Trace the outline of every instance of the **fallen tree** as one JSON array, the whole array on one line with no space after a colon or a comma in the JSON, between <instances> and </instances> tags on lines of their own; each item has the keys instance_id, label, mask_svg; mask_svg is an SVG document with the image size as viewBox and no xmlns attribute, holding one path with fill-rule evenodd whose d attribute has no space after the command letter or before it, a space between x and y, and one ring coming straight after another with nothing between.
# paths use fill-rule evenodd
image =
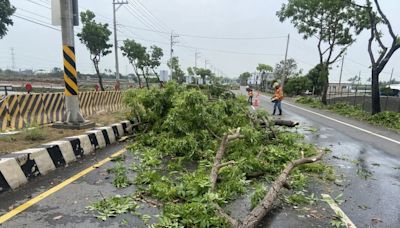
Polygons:
<instances>
[{"instance_id":1,"label":"fallen tree","mask_svg":"<svg viewBox=\"0 0 400 228\"><path fill-rule=\"evenodd\" d=\"M125 102L132 110L130 115L132 119L139 119L146 124L147 134L138 134L134 142L129 149L140 161L129 165L137 174L134 182L139 200L156 205L162 210L156 227L242 227L253 222L255 217L259 222L264 212L255 208L249 215L253 216L240 222L226 214L222 208L244 194L248 194L255 184L264 182L265 178L258 178L262 176L275 181L274 190L266 195L270 201L274 201L281 188L306 177L306 171L295 169L296 175L289 177L290 172L304 161L303 155L311 158L317 154L317 149L312 145L302 142L300 135L274 128L265 112L251 113L245 100L241 97L228 99L217 94L209 95L196 88L187 90L173 83L167 83L163 90L156 89L129 91L124 98ZM262 200L259 204L268 211L271 207ZM292 188L304 188L305 184L297 184Z\"/></svg>"}]
</instances>

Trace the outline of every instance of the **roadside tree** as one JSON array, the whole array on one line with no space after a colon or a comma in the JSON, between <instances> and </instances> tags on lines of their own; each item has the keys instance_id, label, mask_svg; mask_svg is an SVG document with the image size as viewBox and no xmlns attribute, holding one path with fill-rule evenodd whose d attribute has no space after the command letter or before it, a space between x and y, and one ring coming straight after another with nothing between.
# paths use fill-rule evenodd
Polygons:
<instances>
[{"instance_id":1,"label":"roadside tree","mask_svg":"<svg viewBox=\"0 0 400 228\"><path fill-rule=\"evenodd\" d=\"M108 24L97 23L94 19L96 15L92 11L88 10L80 14L83 27L81 32L77 34L81 42L86 46L90 53L90 57L94 65L99 82L101 90L103 91L105 90L103 85L102 78L99 68L99 63L101 58L111 53L111 48L113 45L109 43L111 32L108 28Z\"/></svg>"},{"instance_id":2,"label":"roadside tree","mask_svg":"<svg viewBox=\"0 0 400 228\"><path fill-rule=\"evenodd\" d=\"M352 6L351 1L335 0L324 1L316 0L289 0L287 4L283 4L281 10L276 13L281 22L289 19L301 35L302 34L304 39L317 38L318 42L317 46L319 55L319 67L313 69L319 70L320 78L323 84L322 93L322 103L327 104L327 91L329 83L328 74L329 76L329 67L339 59L347 49L355 40L355 36L359 34L363 29L356 25L357 19L356 15L360 14L361 10Z\"/></svg>"},{"instance_id":3,"label":"roadside tree","mask_svg":"<svg viewBox=\"0 0 400 228\"><path fill-rule=\"evenodd\" d=\"M11 16L15 13L16 9L15 7L11 5L9 0L3 0L1 1L0 2L0 39L4 37L7 34L8 30L7 26L12 26L13 24L13 20L12 22Z\"/></svg>"},{"instance_id":4,"label":"roadside tree","mask_svg":"<svg viewBox=\"0 0 400 228\"><path fill-rule=\"evenodd\" d=\"M195 71L196 75L198 75L202 78L203 84L206 84L206 80L208 78L206 77L211 78L213 75L210 69L200 68L196 68Z\"/></svg>"},{"instance_id":5,"label":"roadside tree","mask_svg":"<svg viewBox=\"0 0 400 228\"><path fill-rule=\"evenodd\" d=\"M290 78L299 76L302 72L302 69L298 70L298 66L296 62L293 58L290 58L286 60L286 64L285 65L285 60L281 60L280 62L275 65L274 71L274 75L275 79L281 79L284 77L288 79Z\"/></svg>"},{"instance_id":6,"label":"roadside tree","mask_svg":"<svg viewBox=\"0 0 400 228\"><path fill-rule=\"evenodd\" d=\"M151 52L149 54L150 59L149 60L149 67L157 78L158 82L162 87L161 82L159 75L156 70L161 64L161 59L163 56L163 49L159 47L154 45L150 47Z\"/></svg>"},{"instance_id":7,"label":"roadside tree","mask_svg":"<svg viewBox=\"0 0 400 228\"><path fill-rule=\"evenodd\" d=\"M172 79L176 81L180 84L182 84L185 80L185 75L183 71L180 66L179 62L179 58L178 57L174 57L170 60L169 60L167 65L172 69Z\"/></svg>"},{"instance_id":8,"label":"roadside tree","mask_svg":"<svg viewBox=\"0 0 400 228\"><path fill-rule=\"evenodd\" d=\"M132 66L139 83L139 87L142 87L141 76L140 78L139 70L141 66L146 55L146 48L144 47L139 43L138 43L134 40L133 40L128 39L124 40L123 45L121 48L123 56L127 57L129 62Z\"/></svg>"},{"instance_id":9,"label":"roadside tree","mask_svg":"<svg viewBox=\"0 0 400 228\"><path fill-rule=\"evenodd\" d=\"M372 115L381 112L379 81L379 76L393 55L400 47L400 36L396 34L390 21L383 11L378 0L373 0L374 5L371 0L366 0L366 5L361 5L353 4L364 12L363 16L358 17L359 27L362 28L366 28L370 30L370 37L368 41L368 52L370 57L371 65L372 106ZM383 26L390 35L387 40L383 34L382 28Z\"/></svg>"},{"instance_id":10,"label":"roadside tree","mask_svg":"<svg viewBox=\"0 0 400 228\"><path fill-rule=\"evenodd\" d=\"M248 80L251 76L251 73L249 72L245 72L241 74L240 73L239 80L241 85L247 85L248 81Z\"/></svg>"}]
</instances>

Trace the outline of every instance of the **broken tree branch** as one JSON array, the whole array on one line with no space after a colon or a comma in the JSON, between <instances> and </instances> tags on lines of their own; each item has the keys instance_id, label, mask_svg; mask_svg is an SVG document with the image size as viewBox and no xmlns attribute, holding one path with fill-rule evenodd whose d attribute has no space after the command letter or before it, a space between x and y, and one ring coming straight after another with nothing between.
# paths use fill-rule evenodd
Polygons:
<instances>
[{"instance_id":1,"label":"broken tree branch","mask_svg":"<svg viewBox=\"0 0 400 228\"><path fill-rule=\"evenodd\" d=\"M212 193L215 189L216 184L218 177L218 173L221 167L231 164L232 164L233 161L221 164L221 161L226 149L227 143L233 140L238 139L243 137L240 133L240 128L237 128L235 132L232 135L224 134L219 149L216 154L210 176L211 185L210 189Z\"/></svg>"},{"instance_id":2,"label":"broken tree branch","mask_svg":"<svg viewBox=\"0 0 400 228\"><path fill-rule=\"evenodd\" d=\"M238 227L239 222L235 219L230 216L224 212L224 211L218 204L214 204L214 205L216 208L219 215L223 217L229 222L231 228L232 227Z\"/></svg>"},{"instance_id":3,"label":"broken tree branch","mask_svg":"<svg viewBox=\"0 0 400 228\"><path fill-rule=\"evenodd\" d=\"M218 165L218 169L222 169L220 168L230 165L236 164L236 162L234 161L229 161Z\"/></svg>"},{"instance_id":4,"label":"broken tree branch","mask_svg":"<svg viewBox=\"0 0 400 228\"><path fill-rule=\"evenodd\" d=\"M289 163L278 177L273 183L268 193L257 207L256 207L248 214L240 225L235 227L242 228L251 228L255 227L268 212L272 209L273 203L277 197L279 192L286 183L291 171L296 167L303 164L316 162L321 159L324 153L321 150L320 153L313 157L303 158L290 162Z\"/></svg>"},{"instance_id":5,"label":"broken tree branch","mask_svg":"<svg viewBox=\"0 0 400 228\"><path fill-rule=\"evenodd\" d=\"M300 122L296 122L288 120L284 120L276 119L274 123L275 125L280 126L294 127L300 124L298 123Z\"/></svg>"}]
</instances>

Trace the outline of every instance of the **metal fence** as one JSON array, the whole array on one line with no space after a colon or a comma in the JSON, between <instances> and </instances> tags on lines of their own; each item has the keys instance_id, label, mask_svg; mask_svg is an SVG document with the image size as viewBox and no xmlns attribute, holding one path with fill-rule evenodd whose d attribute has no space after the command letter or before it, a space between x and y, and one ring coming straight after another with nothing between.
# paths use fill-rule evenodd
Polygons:
<instances>
[{"instance_id":1,"label":"metal fence","mask_svg":"<svg viewBox=\"0 0 400 228\"><path fill-rule=\"evenodd\" d=\"M360 85L362 86L356 86L348 87L345 89L335 89L338 87L330 87L327 94L327 98L328 104L345 103L352 105L361 107L364 111L371 112L372 105L371 88L370 86ZM394 96L388 96L382 93L380 97L381 101L381 107L383 111L387 111L400 112L400 97Z\"/></svg>"}]
</instances>

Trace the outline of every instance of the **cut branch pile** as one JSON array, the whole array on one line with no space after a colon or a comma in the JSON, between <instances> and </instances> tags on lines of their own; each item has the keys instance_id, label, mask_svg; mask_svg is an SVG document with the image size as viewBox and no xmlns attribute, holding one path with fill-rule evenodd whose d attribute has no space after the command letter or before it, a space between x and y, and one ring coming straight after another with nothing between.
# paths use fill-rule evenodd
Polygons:
<instances>
[{"instance_id":1,"label":"cut branch pile","mask_svg":"<svg viewBox=\"0 0 400 228\"><path fill-rule=\"evenodd\" d=\"M225 218L229 223L231 228L251 228L256 226L267 214L273 207L273 203L277 198L279 193L282 188L288 188L289 186L287 182L290 174L293 169L298 166L304 164L308 163L312 163L320 160L324 154L321 150L316 156L304 158L303 152L300 159L293 161L289 162L281 173L272 184L269 191L257 206L241 221L238 220L230 216L217 204L214 205L219 215ZM211 182L211 186L210 191L215 192L218 177L218 173L221 167L228 165L233 165L236 163L233 161L229 161L221 164L221 161L225 152L228 143L233 140L241 138L240 131L239 127L234 133L229 135L225 134L222 139L221 143L214 160L214 164L211 171L210 178Z\"/></svg>"}]
</instances>

